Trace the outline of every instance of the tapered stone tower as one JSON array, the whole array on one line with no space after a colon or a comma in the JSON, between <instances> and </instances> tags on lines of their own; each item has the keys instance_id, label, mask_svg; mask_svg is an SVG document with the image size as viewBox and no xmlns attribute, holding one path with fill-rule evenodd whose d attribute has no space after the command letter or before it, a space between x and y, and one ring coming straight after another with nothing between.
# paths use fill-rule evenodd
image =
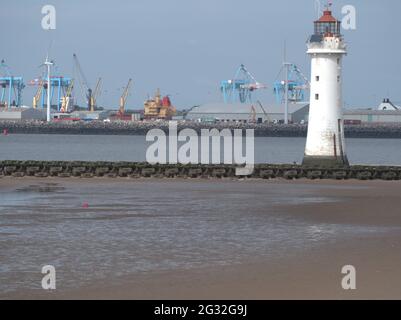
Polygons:
<instances>
[{"instance_id":1,"label":"tapered stone tower","mask_svg":"<svg viewBox=\"0 0 401 320\"><path fill-rule=\"evenodd\" d=\"M346 154L344 138L342 103L342 57L347 54L346 45L341 34L341 22L334 18L331 11L327 8L320 19L314 22L314 33L310 38L307 45L308 49L307 52L311 57L311 81L309 118L307 139L303 164L309 166L348 166L349 164Z\"/></svg>"}]
</instances>

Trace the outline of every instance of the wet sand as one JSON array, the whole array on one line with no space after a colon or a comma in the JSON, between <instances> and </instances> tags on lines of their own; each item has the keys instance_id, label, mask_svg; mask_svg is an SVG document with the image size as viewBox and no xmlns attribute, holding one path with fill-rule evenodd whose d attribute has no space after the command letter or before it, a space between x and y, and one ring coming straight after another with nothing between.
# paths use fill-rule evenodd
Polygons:
<instances>
[{"instance_id":1,"label":"wet sand","mask_svg":"<svg viewBox=\"0 0 401 320\"><path fill-rule=\"evenodd\" d=\"M356 236L351 239L335 236L317 245L311 246L302 251L286 252L287 247L283 246L281 254L271 257L254 257L251 262L245 259L229 265L215 265L200 267L178 268L174 270L141 272L95 281L84 285L66 289L60 288L54 292L48 293L36 290L21 290L7 294L0 294L0 298L87 299L291 299L401 299L401 182L369 181L290 181L276 180L272 181L225 181L205 181L201 183L223 184L224 188L239 184L243 184L249 192L244 201L253 201L252 192L253 188L262 189L266 187L283 190L297 186L310 191L317 196L328 198L328 202L308 202L294 205L285 203L273 204L279 215L292 221L302 221L312 228L317 228L322 224L335 224L372 230L368 235ZM87 186L99 184L127 186L133 183L125 180L94 179L90 180L70 179L44 179L69 188L74 188L84 182ZM341 268L345 265L354 265L357 272L357 291L344 291L341 287ZM38 179L0 179L0 190L38 183ZM185 189L190 180L180 181L174 180L178 187ZM376 227L383 231L376 232ZM163 180L161 184L168 183Z\"/></svg>"}]
</instances>

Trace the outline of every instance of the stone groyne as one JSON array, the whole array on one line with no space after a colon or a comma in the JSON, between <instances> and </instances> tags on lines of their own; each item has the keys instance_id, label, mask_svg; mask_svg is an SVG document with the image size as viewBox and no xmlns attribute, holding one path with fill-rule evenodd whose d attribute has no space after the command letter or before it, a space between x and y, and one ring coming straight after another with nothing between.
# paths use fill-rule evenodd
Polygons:
<instances>
[{"instance_id":1,"label":"stone groyne","mask_svg":"<svg viewBox=\"0 0 401 320\"><path fill-rule=\"evenodd\" d=\"M51 161L0 161L0 178L7 177L13 177L17 178L28 177L34 177L43 178L50 177L71 178L75 177L80 178L91 178L95 177L112 178L122 177L129 178L228 178L236 179L243 178L235 175L236 170L236 166L232 165L166 165L142 163L118 162L79 162L73 161L69 162ZM341 167L326 168L312 167L304 167L300 165L281 165L261 164L255 166L253 173L245 178L264 179L270 179L281 178L290 180L303 178L310 179L334 179L341 180L348 179L371 180L375 179L386 180L401 180L401 167L377 166L353 166L345 168Z\"/></svg>"},{"instance_id":2,"label":"stone groyne","mask_svg":"<svg viewBox=\"0 0 401 320\"><path fill-rule=\"evenodd\" d=\"M6 131L10 134L66 134L89 135L146 135L150 129L160 128L168 134L168 122L109 122L94 121L88 122L81 121L75 122L55 122L47 123L39 121L0 121L0 132ZM271 124L255 124L225 123L207 124L192 122L178 122L178 130L189 128L193 129L199 133L201 129L216 129L220 130L225 129L254 129L255 136L260 137L306 137L307 131L307 125L293 124L289 125ZM401 124L366 124L364 125L349 125L345 126L345 135L349 138L401 138Z\"/></svg>"}]
</instances>

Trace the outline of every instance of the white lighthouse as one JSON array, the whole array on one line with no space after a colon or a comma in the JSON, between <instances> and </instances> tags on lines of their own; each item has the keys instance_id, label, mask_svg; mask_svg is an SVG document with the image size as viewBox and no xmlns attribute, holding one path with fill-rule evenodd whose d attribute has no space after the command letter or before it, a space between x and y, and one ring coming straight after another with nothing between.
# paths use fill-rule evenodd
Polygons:
<instances>
[{"instance_id":1,"label":"white lighthouse","mask_svg":"<svg viewBox=\"0 0 401 320\"><path fill-rule=\"evenodd\" d=\"M334 18L328 6L320 19L314 22L314 33L310 38L307 45L308 47L307 53L311 56L311 81L309 118L307 139L303 164L310 166L347 166L349 165L345 149L343 124L342 101L342 57L347 54L346 45L341 34L341 22Z\"/></svg>"}]
</instances>

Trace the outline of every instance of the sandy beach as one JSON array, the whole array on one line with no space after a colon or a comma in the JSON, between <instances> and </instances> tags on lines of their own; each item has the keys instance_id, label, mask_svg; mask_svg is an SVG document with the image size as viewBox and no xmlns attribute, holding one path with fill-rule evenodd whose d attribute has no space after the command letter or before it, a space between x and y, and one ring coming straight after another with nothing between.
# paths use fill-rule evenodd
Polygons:
<instances>
[{"instance_id":1,"label":"sandy beach","mask_svg":"<svg viewBox=\"0 0 401 320\"><path fill-rule=\"evenodd\" d=\"M49 184L71 190L82 188L88 191L92 187L102 185L111 189L128 190L158 184L174 192L194 189L202 197L214 201L206 190L208 186L213 185L222 192L220 197L226 197L222 190L234 190L247 193L244 197L249 204L246 208L252 212L252 217L259 217L272 212L292 225L302 221L302 227L312 231L303 243L302 250L286 243L286 238L291 239L293 233L283 234L282 242L271 255L259 255L258 251L250 252L250 256L242 255L240 251L224 253L229 260L234 254L240 257L233 262L224 264L207 258L209 251L199 252L208 264L198 264L178 265L174 268L161 268L154 270L143 270L119 275L117 271L112 277L95 277L84 283L64 288L62 284L53 293L34 288L19 288L10 292L1 291L0 298L81 299L401 299L401 182L369 181L274 181L164 180L144 179L139 181L98 179L16 179L2 178L0 182L0 191L9 191L34 185ZM298 195L300 199L308 197L309 201L293 203L283 202L272 202L266 198L266 208L260 205L264 200L264 194L268 195L273 190ZM352 265L356 268L357 290L346 291L341 288L341 268L345 265ZM224 206L215 207L216 214L225 212ZM163 251L153 259L164 259ZM322 226L336 226L323 232ZM2 262L11 259L2 253ZM34 215L39 207L32 206L31 211ZM118 261L114 261L109 267L112 275L113 263L118 265ZM232 241L226 244L227 248L236 244ZM248 214L241 207L239 214ZM250 237L252 228L244 235ZM164 210L175 210L173 205ZM311 196L317 197L317 201L311 201ZM2 238L6 246L6 233ZM341 228L349 230L342 234ZM98 265L94 264L90 268L96 269ZM265 237L271 236L267 230Z\"/></svg>"}]
</instances>

